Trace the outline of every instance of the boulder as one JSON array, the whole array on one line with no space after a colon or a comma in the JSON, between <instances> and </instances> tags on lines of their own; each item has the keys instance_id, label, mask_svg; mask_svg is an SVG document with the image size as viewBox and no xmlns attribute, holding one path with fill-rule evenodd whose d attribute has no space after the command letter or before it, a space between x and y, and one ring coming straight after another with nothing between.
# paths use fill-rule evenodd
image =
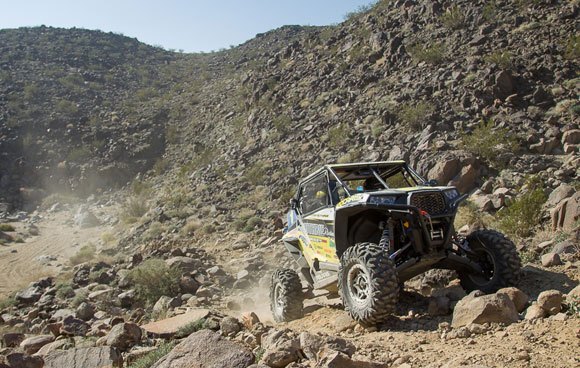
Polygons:
<instances>
[{"instance_id":1,"label":"boulder","mask_svg":"<svg viewBox=\"0 0 580 368\"><path fill-rule=\"evenodd\" d=\"M18 353L13 353L6 356L6 360L11 368L41 368L45 367L44 361L42 357L38 356L31 356L26 354Z\"/></svg>"},{"instance_id":2,"label":"boulder","mask_svg":"<svg viewBox=\"0 0 580 368\"><path fill-rule=\"evenodd\" d=\"M68 350L74 348L75 344L73 339L58 339L53 342L43 346L39 351L33 355L44 356L53 351L58 350Z\"/></svg>"},{"instance_id":3,"label":"boulder","mask_svg":"<svg viewBox=\"0 0 580 368\"><path fill-rule=\"evenodd\" d=\"M85 206L81 206L78 211L74 218L75 224L81 228L86 228L98 226L101 224L100 220L89 210Z\"/></svg>"},{"instance_id":4,"label":"boulder","mask_svg":"<svg viewBox=\"0 0 580 368\"><path fill-rule=\"evenodd\" d=\"M89 320L94 317L95 311L95 307L92 303L82 302L76 309L75 313L76 317L82 320L88 321Z\"/></svg>"},{"instance_id":5,"label":"boulder","mask_svg":"<svg viewBox=\"0 0 580 368\"><path fill-rule=\"evenodd\" d=\"M299 337L301 349L308 359L315 361L317 360L320 352L324 349L330 349L344 354L350 358L356 352L356 347L350 342L342 338L322 335L317 335L306 332L302 332Z\"/></svg>"},{"instance_id":6,"label":"boulder","mask_svg":"<svg viewBox=\"0 0 580 368\"><path fill-rule=\"evenodd\" d=\"M452 157L446 160L438 162L428 173L428 180L435 179L440 185L444 185L454 178L460 169L460 161L456 158Z\"/></svg>"},{"instance_id":7,"label":"boulder","mask_svg":"<svg viewBox=\"0 0 580 368\"><path fill-rule=\"evenodd\" d=\"M386 364L363 361L351 359L349 356L341 352L335 351L331 349L324 349L320 354L320 358L319 362L315 367L334 368L384 368ZM403 365L397 365L400 367Z\"/></svg>"},{"instance_id":8,"label":"boulder","mask_svg":"<svg viewBox=\"0 0 580 368\"><path fill-rule=\"evenodd\" d=\"M520 313L524 311L529 300L529 296L517 288L513 287L507 287L501 289L496 292L499 294L505 294L514 304L518 313Z\"/></svg>"},{"instance_id":9,"label":"boulder","mask_svg":"<svg viewBox=\"0 0 580 368\"><path fill-rule=\"evenodd\" d=\"M201 261L197 259L192 258L183 256L179 256L170 258L165 261L167 266L172 269L176 269L180 271L184 274L189 273L195 271L203 265Z\"/></svg>"},{"instance_id":10,"label":"boulder","mask_svg":"<svg viewBox=\"0 0 580 368\"><path fill-rule=\"evenodd\" d=\"M565 199L571 197L575 193L575 189L571 185L563 183L550 193L549 197L545 204L545 208L552 208L557 205Z\"/></svg>"},{"instance_id":11,"label":"boulder","mask_svg":"<svg viewBox=\"0 0 580 368\"><path fill-rule=\"evenodd\" d=\"M2 346L11 348L19 346L24 339L25 339L25 335L22 333L7 333L2 336Z\"/></svg>"},{"instance_id":12,"label":"boulder","mask_svg":"<svg viewBox=\"0 0 580 368\"><path fill-rule=\"evenodd\" d=\"M563 133L562 138L561 140L562 144L572 144L570 145L580 144L580 129L572 129Z\"/></svg>"},{"instance_id":13,"label":"boulder","mask_svg":"<svg viewBox=\"0 0 580 368\"><path fill-rule=\"evenodd\" d=\"M541 256L541 260L542 266L546 267L550 267L563 264L562 263L559 254L550 252L545 254Z\"/></svg>"},{"instance_id":14,"label":"boulder","mask_svg":"<svg viewBox=\"0 0 580 368\"><path fill-rule=\"evenodd\" d=\"M289 330L284 331L272 329L262 336L262 346L265 350L261 362L273 368L281 368L285 367L291 363L300 360L301 355L300 342Z\"/></svg>"},{"instance_id":15,"label":"boulder","mask_svg":"<svg viewBox=\"0 0 580 368\"><path fill-rule=\"evenodd\" d=\"M116 348L108 346L100 347L77 348L69 350L56 350L49 353L44 357L45 364L43 368L98 368L119 367L123 367L123 360L121 354Z\"/></svg>"},{"instance_id":16,"label":"boulder","mask_svg":"<svg viewBox=\"0 0 580 368\"><path fill-rule=\"evenodd\" d=\"M561 311L563 299L563 296L561 292L557 290L548 290L540 293L538 297L537 303L539 307L540 307L548 313L546 314L553 315L558 313Z\"/></svg>"},{"instance_id":17,"label":"boulder","mask_svg":"<svg viewBox=\"0 0 580 368\"><path fill-rule=\"evenodd\" d=\"M580 217L580 192L576 192L575 194L570 197L563 200L551 211L551 215L552 225L553 230L557 230L561 229L566 231L570 231L574 229L578 220Z\"/></svg>"},{"instance_id":18,"label":"boulder","mask_svg":"<svg viewBox=\"0 0 580 368\"><path fill-rule=\"evenodd\" d=\"M52 335L37 335L39 336L34 336L26 338L20 343L20 347L25 353L30 354L34 354L43 346L54 341L56 338Z\"/></svg>"},{"instance_id":19,"label":"boulder","mask_svg":"<svg viewBox=\"0 0 580 368\"><path fill-rule=\"evenodd\" d=\"M576 253L577 246L574 242L570 240L566 240L557 244L552 248L551 253L554 253L559 255L566 254L572 254Z\"/></svg>"},{"instance_id":20,"label":"boulder","mask_svg":"<svg viewBox=\"0 0 580 368\"><path fill-rule=\"evenodd\" d=\"M142 332L141 328L137 324L130 322L126 322L124 323L120 323L114 326L106 337L105 340L105 345L115 347L122 351L127 351L133 346L137 344L141 341Z\"/></svg>"},{"instance_id":21,"label":"boulder","mask_svg":"<svg viewBox=\"0 0 580 368\"><path fill-rule=\"evenodd\" d=\"M495 322L509 324L519 321L519 317L515 306L511 299L506 295L501 293L486 295L481 295L481 291L473 291L457 303L453 313L452 325L454 328L468 325L472 323L482 324Z\"/></svg>"},{"instance_id":22,"label":"boulder","mask_svg":"<svg viewBox=\"0 0 580 368\"><path fill-rule=\"evenodd\" d=\"M494 93L498 98L503 99L509 96L514 92L515 88L515 84L512 75L507 71L500 71L495 77Z\"/></svg>"},{"instance_id":23,"label":"boulder","mask_svg":"<svg viewBox=\"0 0 580 368\"><path fill-rule=\"evenodd\" d=\"M220 367L237 368L246 368L254 363L255 358L252 352L246 347L235 342L224 339L217 333L210 330L203 330L192 334L175 347L172 351L152 366L152 368L179 368L183 367L192 368Z\"/></svg>"},{"instance_id":24,"label":"boulder","mask_svg":"<svg viewBox=\"0 0 580 368\"><path fill-rule=\"evenodd\" d=\"M227 336L233 336L238 333L241 329L240 323L239 322L236 318L228 316L228 317L223 318L220 322L220 330L222 335Z\"/></svg>"},{"instance_id":25,"label":"boulder","mask_svg":"<svg viewBox=\"0 0 580 368\"><path fill-rule=\"evenodd\" d=\"M75 318L73 316L69 316L62 320L62 325L60 329L60 333L64 335L73 336L85 336L90 329L90 325L81 319Z\"/></svg>"},{"instance_id":26,"label":"boulder","mask_svg":"<svg viewBox=\"0 0 580 368\"><path fill-rule=\"evenodd\" d=\"M475 182L479 174L478 170L476 169L474 165L469 164L469 165L463 167L453 180L450 183L458 189L460 193L467 193L475 187Z\"/></svg>"},{"instance_id":27,"label":"boulder","mask_svg":"<svg viewBox=\"0 0 580 368\"><path fill-rule=\"evenodd\" d=\"M131 308L135 302L136 298L136 293L134 289L132 289L118 295L118 299L121 306L121 307L126 308Z\"/></svg>"},{"instance_id":28,"label":"boulder","mask_svg":"<svg viewBox=\"0 0 580 368\"><path fill-rule=\"evenodd\" d=\"M178 330L189 324L208 317L210 315L210 311L206 309L195 309L186 313L162 320L152 322L142 326L142 327L147 333L149 335L156 337L168 338L176 334Z\"/></svg>"},{"instance_id":29,"label":"boulder","mask_svg":"<svg viewBox=\"0 0 580 368\"><path fill-rule=\"evenodd\" d=\"M537 304L532 304L531 306L527 308L525 316L526 321L527 320L533 320L546 317L547 314L546 311Z\"/></svg>"},{"instance_id":30,"label":"boulder","mask_svg":"<svg viewBox=\"0 0 580 368\"><path fill-rule=\"evenodd\" d=\"M20 291L16 293L15 298L18 302L25 304L32 304L36 302L42 297L43 291L40 287L36 286L31 286L27 288Z\"/></svg>"}]
</instances>

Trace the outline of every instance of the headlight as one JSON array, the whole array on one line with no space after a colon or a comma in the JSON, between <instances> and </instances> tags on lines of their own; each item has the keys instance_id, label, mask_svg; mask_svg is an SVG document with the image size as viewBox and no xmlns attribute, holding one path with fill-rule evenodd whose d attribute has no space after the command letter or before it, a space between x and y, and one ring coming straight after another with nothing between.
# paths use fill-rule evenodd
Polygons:
<instances>
[{"instance_id":1,"label":"headlight","mask_svg":"<svg viewBox=\"0 0 580 368\"><path fill-rule=\"evenodd\" d=\"M396 200L396 196L371 196L368 201L369 204L382 205L394 204Z\"/></svg>"},{"instance_id":2,"label":"headlight","mask_svg":"<svg viewBox=\"0 0 580 368\"><path fill-rule=\"evenodd\" d=\"M455 189L450 189L452 190L448 190L444 191L444 193L448 201L452 201L459 196L459 192Z\"/></svg>"}]
</instances>

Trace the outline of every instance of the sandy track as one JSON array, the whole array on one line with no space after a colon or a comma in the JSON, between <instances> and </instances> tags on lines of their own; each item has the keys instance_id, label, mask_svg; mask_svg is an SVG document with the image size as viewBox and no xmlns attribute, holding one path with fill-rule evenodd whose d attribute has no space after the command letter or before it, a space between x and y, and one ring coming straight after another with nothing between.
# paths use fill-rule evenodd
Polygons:
<instances>
[{"instance_id":1,"label":"sandy track","mask_svg":"<svg viewBox=\"0 0 580 368\"><path fill-rule=\"evenodd\" d=\"M39 236L33 236L26 238L24 243L12 243L7 246L0 246L0 298L4 297L13 292L18 290L41 277L49 275L57 275L61 270L69 265L68 259L75 254L80 247L90 242L97 243L105 228L101 226L92 228L82 229L72 223L72 213L63 211L58 213L49 215L36 224L40 232ZM21 234L26 232L25 223L12 223ZM55 261L41 262L38 258L45 255L57 257ZM10 233L17 236L18 234Z\"/></svg>"}]
</instances>

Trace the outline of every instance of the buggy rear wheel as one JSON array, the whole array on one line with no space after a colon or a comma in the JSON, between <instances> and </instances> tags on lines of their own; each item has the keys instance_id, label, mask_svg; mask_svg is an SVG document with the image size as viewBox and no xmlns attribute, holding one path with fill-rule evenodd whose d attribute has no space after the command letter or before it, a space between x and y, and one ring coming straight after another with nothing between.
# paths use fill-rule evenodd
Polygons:
<instances>
[{"instance_id":1,"label":"buggy rear wheel","mask_svg":"<svg viewBox=\"0 0 580 368\"><path fill-rule=\"evenodd\" d=\"M468 256L470 260L479 264L483 271L481 274L477 274L458 271L459 276L462 287L467 291L480 290L486 293L492 293L504 287L514 286L518 283L521 273L521 261L515 246L513 242L499 232L491 230L479 230L472 233L467 237L467 241L473 253Z\"/></svg>"},{"instance_id":2,"label":"buggy rear wheel","mask_svg":"<svg viewBox=\"0 0 580 368\"><path fill-rule=\"evenodd\" d=\"M302 287L300 279L297 273L290 269L278 269L273 273L270 288L270 307L273 317L276 322L285 322L301 318L303 314L303 304L304 296L302 291Z\"/></svg>"}]
</instances>

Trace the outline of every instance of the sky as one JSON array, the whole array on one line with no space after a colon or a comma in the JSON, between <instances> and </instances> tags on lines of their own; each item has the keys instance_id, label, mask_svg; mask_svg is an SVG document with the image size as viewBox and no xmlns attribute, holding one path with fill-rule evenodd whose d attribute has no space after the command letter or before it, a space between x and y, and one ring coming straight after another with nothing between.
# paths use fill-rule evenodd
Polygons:
<instances>
[{"instance_id":1,"label":"sky","mask_svg":"<svg viewBox=\"0 0 580 368\"><path fill-rule=\"evenodd\" d=\"M139 41L167 49L182 50L186 52L206 52L234 46L253 38L257 33L261 33L286 25L327 25L343 21L345 14L376 1L370 0L207 0L140 0L0 0L0 29L36 26L40 25L69 28L75 27L119 33L129 37L136 37Z\"/></svg>"}]
</instances>

